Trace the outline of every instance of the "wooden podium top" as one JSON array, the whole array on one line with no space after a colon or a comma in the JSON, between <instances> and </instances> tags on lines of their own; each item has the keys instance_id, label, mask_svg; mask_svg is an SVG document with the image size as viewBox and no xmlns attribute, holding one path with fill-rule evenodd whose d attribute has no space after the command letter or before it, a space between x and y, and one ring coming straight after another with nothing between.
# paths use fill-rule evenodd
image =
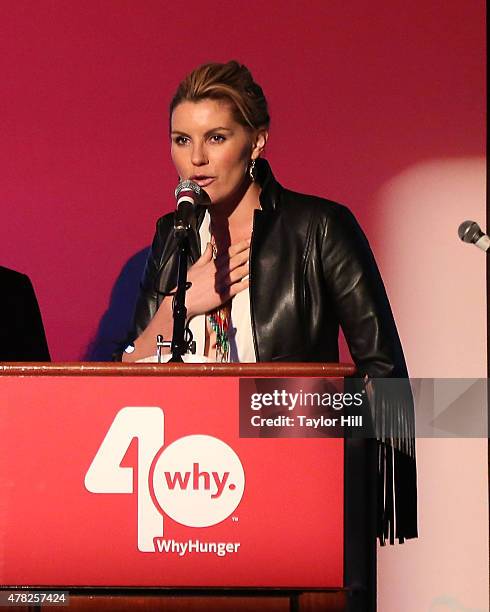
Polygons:
<instances>
[{"instance_id":1,"label":"wooden podium top","mask_svg":"<svg viewBox=\"0 0 490 612\"><path fill-rule=\"evenodd\" d=\"M55 363L33 362L0 362L0 376L189 376L280 377L330 377L339 378L353 375L356 367L352 364L338 363L294 363L290 362L264 363L241 363L227 364L221 363L189 364L175 363L167 364L145 363L138 364L105 362L65 362Z\"/></svg>"}]
</instances>

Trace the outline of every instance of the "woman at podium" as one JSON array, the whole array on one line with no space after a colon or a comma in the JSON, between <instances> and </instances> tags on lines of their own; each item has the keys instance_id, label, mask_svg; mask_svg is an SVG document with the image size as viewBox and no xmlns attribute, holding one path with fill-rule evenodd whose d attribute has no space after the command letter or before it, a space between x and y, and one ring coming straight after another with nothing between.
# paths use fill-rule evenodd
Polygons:
<instances>
[{"instance_id":1,"label":"woman at podium","mask_svg":"<svg viewBox=\"0 0 490 612\"><path fill-rule=\"evenodd\" d=\"M358 370L369 377L403 376L407 374L401 346L382 281L366 238L350 211L342 205L314 196L295 193L280 185L263 155L267 142L270 119L266 99L247 68L235 62L200 66L179 85L170 107L171 154L179 178L192 180L209 195L210 205L198 207L195 235L191 236L191 266L188 272L189 289L186 294L188 323L197 343L197 353L212 361L259 361L338 362L338 332L341 325ZM177 282L177 249L172 213L159 218L151 251L147 263L134 319L135 327L130 348L123 356L124 361L140 360L155 355L155 336L172 337L172 294Z\"/></svg>"},{"instance_id":2,"label":"woman at podium","mask_svg":"<svg viewBox=\"0 0 490 612\"><path fill-rule=\"evenodd\" d=\"M197 359L224 362L336 362L339 358L338 339L339 325L343 331L358 372L364 378L407 377L407 370L399 338L382 280L367 240L351 212L345 207L329 200L288 190L277 181L269 164L263 157L269 134L270 119L267 102L262 90L246 67L232 60L225 64L209 64L198 67L181 82L170 105L171 156L180 180L191 180L205 191L210 200L196 209L195 229L189 239L190 257L186 297L187 325L196 343ZM154 359L156 337L172 338L172 303L177 282L178 248L174 230L174 216L172 212L160 218L146 266L134 319L134 329L123 355L123 362ZM399 410L398 418L409 422L414 411L411 401ZM402 536L416 536L416 526L410 525Z\"/></svg>"}]
</instances>

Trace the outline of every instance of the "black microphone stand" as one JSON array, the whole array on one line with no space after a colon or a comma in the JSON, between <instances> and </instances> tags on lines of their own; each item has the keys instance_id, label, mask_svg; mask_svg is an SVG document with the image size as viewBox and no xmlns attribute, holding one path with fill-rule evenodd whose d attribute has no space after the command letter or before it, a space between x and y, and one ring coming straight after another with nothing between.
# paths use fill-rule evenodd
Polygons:
<instances>
[{"instance_id":1,"label":"black microphone stand","mask_svg":"<svg viewBox=\"0 0 490 612\"><path fill-rule=\"evenodd\" d=\"M189 248L188 232L189 228L184 229L180 229L175 231L175 236L178 242L178 271L177 286L174 298L173 309L173 332L171 346L171 352L172 356L169 362L183 362L182 356L190 350L190 343L185 340L185 331L187 311L185 304L185 296L187 288L187 267Z\"/></svg>"},{"instance_id":2,"label":"black microphone stand","mask_svg":"<svg viewBox=\"0 0 490 612\"><path fill-rule=\"evenodd\" d=\"M177 208L174 218L174 236L178 246L178 271L177 286L174 297L173 306L173 317L174 321L171 345L171 357L169 362L183 362L183 355L189 352L195 352L195 344L192 340L192 334L189 333L186 340L186 324L187 310L185 304L185 296L188 288L187 275L188 256L190 252L189 243L189 233L195 226L196 216L195 205L198 200L202 202L209 198L199 185L189 180L185 180L180 182L175 191L175 195L177 199ZM158 355L160 358L163 343L157 337L157 345Z\"/></svg>"}]
</instances>

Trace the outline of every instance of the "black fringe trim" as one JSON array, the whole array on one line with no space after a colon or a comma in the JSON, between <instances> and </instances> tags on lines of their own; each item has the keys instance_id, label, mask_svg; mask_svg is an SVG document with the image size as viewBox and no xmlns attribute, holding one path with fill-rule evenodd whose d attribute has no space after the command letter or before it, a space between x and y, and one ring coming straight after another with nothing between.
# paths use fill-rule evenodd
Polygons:
<instances>
[{"instance_id":1,"label":"black fringe trim","mask_svg":"<svg viewBox=\"0 0 490 612\"><path fill-rule=\"evenodd\" d=\"M369 379L366 384L375 436L377 440L377 502L378 506L377 525L377 535L382 546L388 541L391 545L395 543L395 537L401 544L406 539L417 537L417 499L414 404L409 379Z\"/></svg>"}]
</instances>

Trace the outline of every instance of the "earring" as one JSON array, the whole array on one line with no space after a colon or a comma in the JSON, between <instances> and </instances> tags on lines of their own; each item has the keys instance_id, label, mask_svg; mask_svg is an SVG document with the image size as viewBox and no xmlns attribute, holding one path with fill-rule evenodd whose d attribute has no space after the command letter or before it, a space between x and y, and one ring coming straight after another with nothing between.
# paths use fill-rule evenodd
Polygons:
<instances>
[{"instance_id":1,"label":"earring","mask_svg":"<svg viewBox=\"0 0 490 612\"><path fill-rule=\"evenodd\" d=\"M255 180L255 167L256 161L254 158L251 162L249 169L249 174L252 181L253 183Z\"/></svg>"}]
</instances>

